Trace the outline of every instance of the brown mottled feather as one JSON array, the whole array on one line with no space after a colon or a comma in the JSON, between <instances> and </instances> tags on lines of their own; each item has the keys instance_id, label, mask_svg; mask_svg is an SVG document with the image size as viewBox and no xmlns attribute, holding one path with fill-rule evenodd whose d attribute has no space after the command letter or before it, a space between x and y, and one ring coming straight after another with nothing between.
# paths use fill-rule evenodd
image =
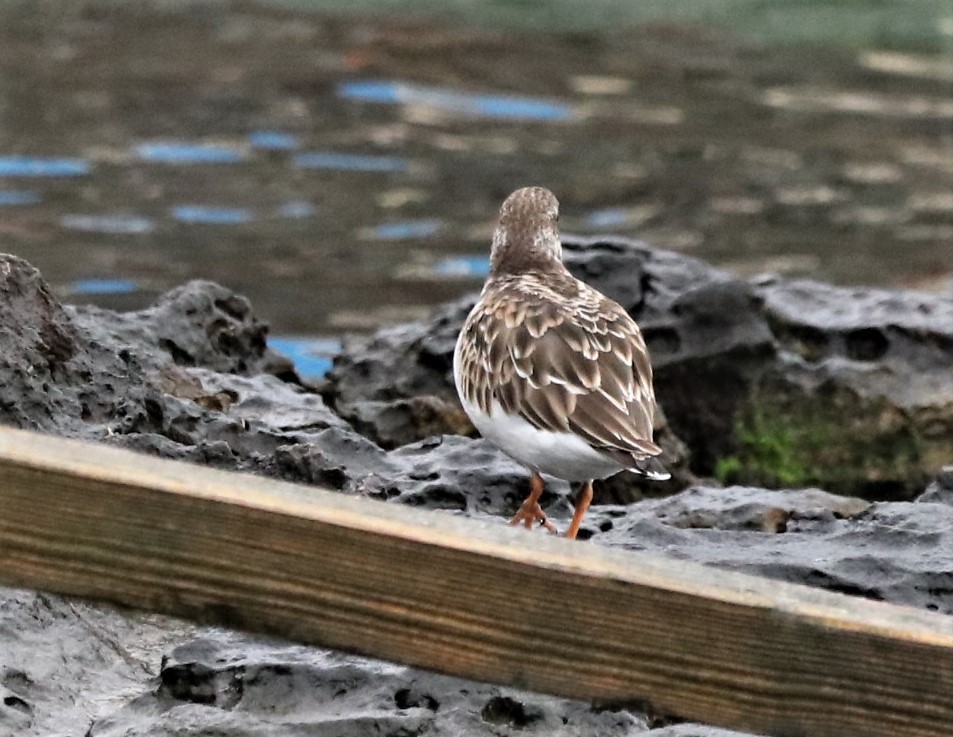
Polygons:
<instances>
[{"instance_id":1,"label":"brown mottled feather","mask_svg":"<svg viewBox=\"0 0 953 737\"><path fill-rule=\"evenodd\" d=\"M484 289L479 308L472 312L464 328L465 344L461 356L462 373L472 378L461 387L467 399L489 414L493 398L509 413L518 414L539 429L574 433L624 467L632 467L639 461L662 452L652 441L655 402L652 386L652 372L642 335L637 325L621 307L567 273L547 273L545 280L533 272L492 276Z\"/></svg>"}]
</instances>

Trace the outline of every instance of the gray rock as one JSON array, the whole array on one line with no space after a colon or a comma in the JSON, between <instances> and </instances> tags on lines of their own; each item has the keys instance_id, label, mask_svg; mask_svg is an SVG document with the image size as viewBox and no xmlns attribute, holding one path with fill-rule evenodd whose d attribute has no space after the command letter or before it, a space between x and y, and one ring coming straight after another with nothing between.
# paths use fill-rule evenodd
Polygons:
<instances>
[{"instance_id":1,"label":"gray rock","mask_svg":"<svg viewBox=\"0 0 953 737\"><path fill-rule=\"evenodd\" d=\"M920 607L953 615L953 506L928 502L881 502L872 504L859 499L841 497L814 489L775 491L743 487L716 488L696 487L668 499L650 500L626 507L598 506L586 518L585 532L592 540L623 548L645 550L763 576L877 600Z\"/></svg>"},{"instance_id":2,"label":"gray rock","mask_svg":"<svg viewBox=\"0 0 953 737\"><path fill-rule=\"evenodd\" d=\"M456 412L444 422L448 429L455 423L468 423L462 409L458 407L453 389L452 362L457 335L475 299L466 297L443 308L428 323L413 323L386 328L369 337L353 338L346 342L342 354L336 358L329 376L325 397L339 414L359 424L369 436L394 446L416 441L433 434L420 431L412 422L400 433L395 432L388 414L399 413L400 404L419 397L434 397Z\"/></svg>"},{"instance_id":3,"label":"gray rock","mask_svg":"<svg viewBox=\"0 0 953 737\"><path fill-rule=\"evenodd\" d=\"M916 500L917 502L928 503L937 503L953 506L953 465L943 467L937 477Z\"/></svg>"},{"instance_id":4,"label":"gray rock","mask_svg":"<svg viewBox=\"0 0 953 737\"><path fill-rule=\"evenodd\" d=\"M195 628L179 621L153 615L122 614L112 609L25 591L0 588L0 690L5 694L0 706L0 735L14 737L47 736L82 737L98 717L116 708L143 689L159 673L159 652L170 644L194 638Z\"/></svg>"},{"instance_id":5,"label":"gray rock","mask_svg":"<svg viewBox=\"0 0 953 737\"><path fill-rule=\"evenodd\" d=\"M65 436L99 440L171 457L205 462L227 468L256 470L276 448L308 433L331 427L346 427L346 422L326 408L320 396L261 372L270 368L288 374L288 366L265 346L266 327L251 314L247 300L211 282L192 282L161 297L154 306L141 312L117 313L90 307L65 308L57 302L35 268L14 256L0 255L0 311L6 317L0 328L0 422L23 428L43 430Z\"/></svg>"},{"instance_id":6,"label":"gray rock","mask_svg":"<svg viewBox=\"0 0 953 737\"><path fill-rule=\"evenodd\" d=\"M149 368L167 364L170 360L181 367L202 366L222 373L259 374L277 357L268 351L266 343L267 327L253 315L247 299L218 284L206 281L192 281L165 294L151 307L140 312L119 313L90 306L67 308L76 323L94 333L100 332L105 343L135 345L150 345L154 351L141 357Z\"/></svg>"},{"instance_id":7,"label":"gray rock","mask_svg":"<svg viewBox=\"0 0 953 737\"><path fill-rule=\"evenodd\" d=\"M521 692L417 671L396 665L270 641L252 641L241 636L215 632L212 637L190 641L173 649L163 662L153 689L90 729L90 737L179 734L214 729L233 735L271 735L307 727L307 734L349 737L380 735L548 735L640 735L646 732L646 718L624 711L596 711L572 701ZM146 729L127 731L146 714L153 717Z\"/></svg>"}]
</instances>

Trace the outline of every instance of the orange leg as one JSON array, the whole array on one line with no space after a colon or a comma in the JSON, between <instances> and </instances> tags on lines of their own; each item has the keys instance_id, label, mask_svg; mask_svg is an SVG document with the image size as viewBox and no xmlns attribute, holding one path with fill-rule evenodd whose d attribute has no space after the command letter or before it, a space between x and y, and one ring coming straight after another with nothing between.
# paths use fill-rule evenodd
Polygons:
<instances>
[{"instance_id":1,"label":"orange leg","mask_svg":"<svg viewBox=\"0 0 953 737\"><path fill-rule=\"evenodd\" d=\"M544 489L544 483L542 477L537 473L533 471L530 482L531 492L515 515L510 521L509 525L516 525L522 523L527 529L531 529L534 523L539 522L551 533L556 534L557 530L553 524L549 522L538 501Z\"/></svg>"},{"instance_id":2,"label":"orange leg","mask_svg":"<svg viewBox=\"0 0 953 737\"><path fill-rule=\"evenodd\" d=\"M571 539L575 539L580 528L582 520L591 503L593 495L593 490L592 481L587 481L580 490L575 506L575 511L569 528L566 533L566 538Z\"/></svg>"}]
</instances>

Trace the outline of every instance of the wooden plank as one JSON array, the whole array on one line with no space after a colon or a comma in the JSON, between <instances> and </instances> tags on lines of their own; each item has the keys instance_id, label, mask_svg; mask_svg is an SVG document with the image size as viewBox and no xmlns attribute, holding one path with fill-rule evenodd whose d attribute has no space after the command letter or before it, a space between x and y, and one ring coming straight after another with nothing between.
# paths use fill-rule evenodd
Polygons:
<instances>
[{"instance_id":1,"label":"wooden plank","mask_svg":"<svg viewBox=\"0 0 953 737\"><path fill-rule=\"evenodd\" d=\"M116 603L352 651L469 678L606 703L652 705L661 712L723 726L774 735L950 736L953 723L953 617L868 601L638 553L618 551L484 523L259 478L146 457L107 447L0 428L0 583Z\"/></svg>"}]
</instances>

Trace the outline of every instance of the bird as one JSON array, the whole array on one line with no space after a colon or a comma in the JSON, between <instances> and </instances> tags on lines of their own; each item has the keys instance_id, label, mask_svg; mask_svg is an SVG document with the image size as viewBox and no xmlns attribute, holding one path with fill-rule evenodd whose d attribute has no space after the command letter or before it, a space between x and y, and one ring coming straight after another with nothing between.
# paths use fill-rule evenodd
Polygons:
<instances>
[{"instance_id":1,"label":"bird","mask_svg":"<svg viewBox=\"0 0 953 737\"><path fill-rule=\"evenodd\" d=\"M463 409L481 435L530 471L530 492L509 523L531 529L536 523L553 533L558 532L538 502L544 490L543 474L582 484L574 503L574 514L564 536L575 540L593 496L593 481L627 470L660 482L671 477L660 460L662 449L652 440L656 404L649 353L640 328L623 307L571 274L564 264L558 225L559 203L547 188L533 186L516 190L503 201L492 239L489 275L457 338L453 361L454 382Z\"/></svg>"}]
</instances>

